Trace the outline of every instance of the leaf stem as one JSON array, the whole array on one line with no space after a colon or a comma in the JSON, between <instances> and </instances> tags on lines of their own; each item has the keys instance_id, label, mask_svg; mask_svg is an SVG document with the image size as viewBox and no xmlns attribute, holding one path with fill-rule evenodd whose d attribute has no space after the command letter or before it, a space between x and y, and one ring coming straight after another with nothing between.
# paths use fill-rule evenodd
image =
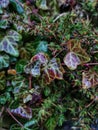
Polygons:
<instances>
[{"instance_id":1,"label":"leaf stem","mask_svg":"<svg viewBox=\"0 0 98 130\"><path fill-rule=\"evenodd\" d=\"M29 89L32 89L32 75L30 73L29 80Z\"/></svg>"},{"instance_id":2,"label":"leaf stem","mask_svg":"<svg viewBox=\"0 0 98 130\"><path fill-rule=\"evenodd\" d=\"M92 100L87 106L86 104L86 108L90 107L94 102L96 100Z\"/></svg>"},{"instance_id":3,"label":"leaf stem","mask_svg":"<svg viewBox=\"0 0 98 130\"><path fill-rule=\"evenodd\" d=\"M24 128L23 124L20 123L13 115L8 108L6 109L9 114L19 125L23 128Z\"/></svg>"},{"instance_id":4,"label":"leaf stem","mask_svg":"<svg viewBox=\"0 0 98 130\"><path fill-rule=\"evenodd\" d=\"M83 65L87 66L94 65L98 65L98 63L88 63Z\"/></svg>"}]
</instances>

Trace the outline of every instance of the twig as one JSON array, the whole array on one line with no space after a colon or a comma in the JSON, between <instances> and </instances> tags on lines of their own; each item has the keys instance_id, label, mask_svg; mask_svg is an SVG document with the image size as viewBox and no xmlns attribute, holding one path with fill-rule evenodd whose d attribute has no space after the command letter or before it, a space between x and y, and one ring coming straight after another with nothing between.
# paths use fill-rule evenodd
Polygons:
<instances>
[{"instance_id":1,"label":"twig","mask_svg":"<svg viewBox=\"0 0 98 130\"><path fill-rule=\"evenodd\" d=\"M55 58L66 49L62 49L61 51L56 54L53 58Z\"/></svg>"},{"instance_id":2,"label":"twig","mask_svg":"<svg viewBox=\"0 0 98 130\"><path fill-rule=\"evenodd\" d=\"M86 65L84 66L94 65L98 65L98 63L88 63L83 65Z\"/></svg>"},{"instance_id":3,"label":"twig","mask_svg":"<svg viewBox=\"0 0 98 130\"><path fill-rule=\"evenodd\" d=\"M87 108L91 106L94 102L96 100L92 100L89 104L84 107Z\"/></svg>"},{"instance_id":4,"label":"twig","mask_svg":"<svg viewBox=\"0 0 98 130\"><path fill-rule=\"evenodd\" d=\"M92 51L93 54L98 53L98 51Z\"/></svg>"},{"instance_id":5,"label":"twig","mask_svg":"<svg viewBox=\"0 0 98 130\"><path fill-rule=\"evenodd\" d=\"M67 14L68 13L63 13L61 14L54 19L53 22L55 22L61 17Z\"/></svg>"},{"instance_id":6,"label":"twig","mask_svg":"<svg viewBox=\"0 0 98 130\"><path fill-rule=\"evenodd\" d=\"M23 7L22 3L18 0L16 0L17 3Z\"/></svg>"},{"instance_id":7,"label":"twig","mask_svg":"<svg viewBox=\"0 0 98 130\"><path fill-rule=\"evenodd\" d=\"M3 112L4 112L4 108L3 106L0 113L0 117L1 117Z\"/></svg>"},{"instance_id":8,"label":"twig","mask_svg":"<svg viewBox=\"0 0 98 130\"><path fill-rule=\"evenodd\" d=\"M29 80L29 89L32 89L32 75L30 73Z\"/></svg>"},{"instance_id":9,"label":"twig","mask_svg":"<svg viewBox=\"0 0 98 130\"><path fill-rule=\"evenodd\" d=\"M9 114L19 125L23 128L24 128L23 124L20 123L13 115L9 110L10 109L6 109Z\"/></svg>"}]
</instances>

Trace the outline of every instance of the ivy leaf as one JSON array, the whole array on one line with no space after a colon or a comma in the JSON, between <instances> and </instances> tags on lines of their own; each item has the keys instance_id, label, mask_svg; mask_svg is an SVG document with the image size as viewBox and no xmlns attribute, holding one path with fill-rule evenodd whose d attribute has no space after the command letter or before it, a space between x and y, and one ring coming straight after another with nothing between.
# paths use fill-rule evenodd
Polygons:
<instances>
[{"instance_id":1,"label":"ivy leaf","mask_svg":"<svg viewBox=\"0 0 98 130\"><path fill-rule=\"evenodd\" d=\"M98 85L98 74L94 72L83 72L82 75L82 86L84 89L88 89L92 87L96 87L94 86Z\"/></svg>"},{"instance_id":2,"label":"ivy leaf","mask_svg":"<svg viewBox=\"0 0 98 130\"><path fill-rule=\"evenodd\" d=\"M2 8L6 8L9 4L9 0L0 0L0 5Z\"/></svg>"},{"instance_id":3,"label":"ivy leaf","mask_svg":"<svg viewBox=\"0 0 98 130\"><path fill-rule=\"evenodd\" d=\"M31 120L24 124L24 127L29 127L34 125L37 124L38 121L34 119L32 120Z\"/></svg>"},{"instance_id":4,"label":"ivy leaf","mask_svg":"<svg viewBox=\"0 0 98 130\"><path fill-rule=\"evenodd\" d=\"M2 105L6 104L7 99L6 99L5 95L0 95L0 105Z\"/></svg>"},{"instance_id":5,"label":"ivy leaf","mask_svg":"<svg viewBox=\"0 0 98 130\"><path fill-rule=\"evenodd\" d=\"M31 63L36 62L34 61L38 61L45 66L46 63L47 65L48 61L48 56L43 53L39 53L37 54L31 58Z\"/></svg>"},{"instance_id":6,"label":"ivy leaf","mask_svg":"<svg viewBox=\"0 0 98 130\"><path fill-rule=\"evenodd\" d=\"M45 63L46 65L48 61L46 55L43 53L38 53L38 54L32 57L30 63L27 65L26 65L24 69L25 73L30 74L35 77L36 77L40 76L41 72L40 74L41 68L41 66L45 66Z\"/></svg>"},{"instance_id":7,"label":"ivy leaf","mask_svg":"<svg viewBox=\"0 0 98 130\"><path fill-rule=\"evenodd\" d=\"M20 76L17 77L17 75L12 81L11 83L14 88L13 92L14 94L19 93L20 89L23 87L28 87L26 85L26 81L25 83L26 79L24 77Z\"/></svg>"},{"instance_id":8,"label":"ivy leaf","mask_svg":"<svg viewBox=\"0 0 98 130\"><path fill-rule=\"evenodd\" d=\"M19 116L23 118L30 119L32 118L32 109L30 107L24 106L19 106L18 108L9 110L12 112L10 113L14 113L12 114Z\"/></svg>"},{"instance_id":9,"label":"ivy leaf","mask_svg":"<svg viewBox=\"0 0 98 130\"><path fill-rule=\"evenodd\" d=\"M48 48L48 43L45 41L40 41L39 45L37 47L36 51L37 53L42 52L47 52Z\"/></svg>"},{"instance_id":10,"label":"ivy leaf","mask_svg":"<svg viewBox=\"0 0 98 130\"><path fill-rule=\"evenodd\" d=\"M9 66L9 56L5 54L1 55L0 56L0 69L1 69L5 68Z\"/></svg>"},{"instance_id":11,"label":"ivy leaf","mask_svg":"<svg viewBox=\"0 0 98 130\"><path fill-rule=\"evenodd\" d=\"M22 59L17 62L15 67L16 71L16 72L21 73L25 72L24 71L24 67L27 63L27 61L23 59Z\"/></svg>"},{"instance_id":12,"label":"ivy leaf","mask_svg":"<svg viewBox=\"0 0 98 130\"><path fill-rule=\"evenodd\" d=\"M70 52L74 52L79 58L81 62L81 64L82 64L86 63L90 61L90 57L89 56L83 48L82 48L80 43L76 40L73 40L73 39L69 41L67 45L67 49L68 48Z\"/></svg>"},{"instance_id":13,"label":"ivy leaf","mask_svg":"<svg viewBox=\"0 0 98 130\"><path fill-rule=\"evenodd\" d=\"M64 62L67 67L71 70L75 70L77 67L81 62L78 56L73 52L69 52L64 58Z\"/></svg>"},{"instance_id":14,"label":"ivy leaf","mask_svg":"<svg viewBox=\"0 0 98 130\"><path fill-rule=\"evenodd\" d=\"M40 76L41 75L41 71L42 72L47 84L48 84L55 79L63 79L63 75L64 71L63 67L61 65L59 60L56 60L54 57L53 59L49 61L49 57L43 53L38 53L38 54L32 57L30 63L27 65L26 65L24 69L25 73L30 74L34 77Z\"/></svg>"},{"instance_id":15,"label":"ivy leaf","mask_svg":"<svg viewBox=\"0 0 98 130\"><path fill-rule=\"evenodd\" d=\"M0 20L0 28L2 29L6 29L8 26L8 21L6 20Z\"/></svg>"},{"instance_id":16,"label":"ivy leaf","mask_svg":"<svg viewBox=\"0 0 98 130\"><path fill-rule=\"evenodd\" d=\"M12 31L9 31L7 35L1 40L0 45L0 51L3 51L13 56L18 57L19 55L19 53L17 47L17 43L15 42L17 42L21 39L21 35L19 34L15 31L11 30Z\"/></svg>"},{"instance_id":17,"label":"ivy leaf","mask_svg":"<svg viewBox=\"0 0 98 130\"><path fill-rule=\"evenodd\" d=\"M16 0L10 0L10 2L15 10L18 12L16 13L23 14L24 12L24 8L22 6L21 2L17 2Z\"/></svg>"},{"instance_id":18,"label":"ivy leaf","mask_svg":"<svg viewBox=\"0 0 98 130\"><path fill-rule=\"evenodd\" d=\"M54 57L52 60L51 59L49 63L44 69L44 74L43 75L47 84L49 84L55 79L60 79L58 80L63 79L63 73L65 72L63 68L60 63L60 61L55 59Z\"/></svg>"},{"instance_id":19,"label":"ivy leaf","mask_svg":"<svg viewBox=\"0 0 98 130\"><path fill-rule=\"evenodd\" d=\"M46 0L38 0L36 3L38 7L39 8L43 10L48 10L47 4Z\"/></svg>"}]
</instances>

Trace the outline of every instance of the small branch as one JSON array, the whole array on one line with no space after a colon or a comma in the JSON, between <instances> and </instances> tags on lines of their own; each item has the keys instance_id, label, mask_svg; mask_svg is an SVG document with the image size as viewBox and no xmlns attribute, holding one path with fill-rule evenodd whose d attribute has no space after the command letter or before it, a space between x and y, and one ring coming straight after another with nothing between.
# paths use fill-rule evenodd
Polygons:
<instances>
[{"instance_id":1,"label":"small branch","mask_svg":"<svg viewBox=\"0 0 98 130\"><path fill-rule=\"evenodd\" d=\"M55 22L61 17L67 14L68 13L63 13L61 14L54 19L53 22Z\"/></svg>"},{"instance_id":2,"label":"small branch","mask_svg":"<svg viewBox=\"0 0 98 130\"><path fill-rule=\"evenodd\" d=\"M0 117L1 117L3 112L4 112L4 108L3 106L0 113Z\"/></svg>"},{"instance_id":3,"label":"small branch","mask_svg":"<svg viewBox=\"0 0 98 130\"><path fill-rule=\"evenodd\" d=\"M92 51L93 54L98 53L98 51Z\"/></svg>"},{"instance_id":4,"label":"small branch","mask_svg":"<svg viewBox=\"0 0 98 130\"><path fill-rule=\"evenodd\" d=\"M16 0L17 3L23 7L22 3L18 0Z\"/></svg>"},{"instance_id":5,"label":"small branch","mask_svg":"<svg viewBox=\"0 0 98 130\"><path fill-rule=\"evenodd\" d=\"M9 109L6 109L9 114L19 125L23 128L24 128L23 124L20 123L13 115L10 111Z\"/></svg>"},{"instance_id":6,"label":"small branch","mask_svg":"<svg viewBox=\"0 0 98 130\"><path fill-rule=\"evenodd\" d=\"M29 89L32 89L32 75L30 73L29 80Z\"/></svg>"},{"instance_id":7,"label":"small branch","mask_svg":"<svg viewBox=\"0 0 98 130\"><path fill-rule=\"evenodd\" d=\"M91 106L94 102L96 100L92 100L89 104L84 107L87 108Z\"/></svg>"},{"instance_id":8,"label":"small branch","mask_svg":"<svg viewBox=\"0 0 98 130\"><path fill-rule=\"evenodd\" d=\"M88 63L83 65L87 66L94 65L98 65L98 63Z\"/></svg>"},{"instance_id":9,"label":"small branch","mask_svg":"<svg viewBox=\"0 0 98 130\"><path fill-rule=\"evenodd\" d=\"M62 49L61 51L56 54L53 58L55 58L66 49Z\"/></svg>"}]
</instances>

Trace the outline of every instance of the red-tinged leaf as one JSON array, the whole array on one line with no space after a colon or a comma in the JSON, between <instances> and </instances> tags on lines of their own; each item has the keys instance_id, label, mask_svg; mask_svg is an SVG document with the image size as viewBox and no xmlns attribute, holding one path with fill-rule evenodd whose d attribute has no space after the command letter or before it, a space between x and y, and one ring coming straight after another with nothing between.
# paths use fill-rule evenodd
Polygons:
<instances>
[{"instance_id":1,"label":"red-tinged leaf","mask_svg":"<svg viewBox=\"0 0 98 130\"><path fill-rule=\"evenodd\" d=\"M34 77L36 77L40 76L41 72L41 68L45 66L48 62L48 60L45 54L43 53L38 53L38 54L32 57L30 63L27 65L26 65L24 69L25 73L30 74Z\"/></svg>"},{"instance_id":2,"label":"red-tinged leaf","mask_svg":"<svg viewBox=\"0 0 98 130\"><path fill-rule=\"evenodd\" d=\"M98 74L97 74L94 72L83 72L82 75L82 86L84 89L88 89L92 87L96 87L94 86L98 85Z\"/></svg>"},{"instance_id":3,"label":"red-tinged leaf","mask_svg":"<svg viewBox=\"0 0 98 130\"><path fill-rule=\"evenodd\" d=\"M47 73L48 73L50 78L53 79L54 79L56 74L55 75L55 71L51 68L49 68L47 69Z\"/></svg>"},{"instance_id":4,"label":"red-tinged leaf","mask_svg":"<svg viewBox=\"0 0 98 130\"><path fill-rule=\"evenodd\" d=\"M30 62L26 67L25 65L24 71L28 74L30 74L34 77L40 76L42 71L43 75L43 76L47 84L48 84L55 79L63 79L63 73L65 72L62 66L61 65L59 60L56 60L54 57L53 59L49 61L49 60L48 56L43 53L40 53L32 57L31 62L30 60L31 64Z\"/></svg>"},{"instance_id":5,"label":"red-tinged leaf","mask_svg":"<svg viewBox=\"0 0 98 130\"><path fill-rule=\"evenodd\" d=\"M18 108L14 109L12 109L10 110L12 114L19 116L23 118L31 119L32 117L32 109L30 107L24 106L25 107L19 106Z\"/></svg>"},{"instance_id":6,"label":"red-tinged leaf","mask_svg":"<svg viewBox=\"0 0 98 130\"><path fill-rule=\"evenodd\" d=\"M65 72L63 68L60 63L60 61L55 59L54 57L51 61L50 59L49 65L48 63L47 67L45 67L44 72L44 77L46 81L47 85L48 84L54 80L55 79L63 79L63 73Z\"/></svg>"},{"instance_id":7,"label":"red-tinged leaf","mask_svg":"<svg viewBox=\"0 0 98 130\"><path fill-rule=\"evenodd\" d=\"M39 53L37 54L31 58L31 63L37 61L38 61L42 64L46 64L48 61L48 57L43 53Z\"/></svg>"},{"instance_id":8,"label":"red-tinged leaf","mask_svg":"<svg viewBox=\"0 0 98 130\"><path fill-rule=\"evenodd\" d=\"M46 85L47 84L49 84L56 78L54 77L49 75L49 73L47 69L45 69L44 72L43 76L45 80ZM54 76L54 72L52 72L53 74Z\"/></svg>"},{"instance_id":9,"label":"red-tinged leaf","mask_svg":"<svg viewBox=\"0 0 98 130\"><path fill-rule=\"evenodd\" d=\"M64 58L64 62L67 67L71 70L75 70L77 67L81 62L78 56L73 52L69 52Z\"/></svg>"}]
</instances>

